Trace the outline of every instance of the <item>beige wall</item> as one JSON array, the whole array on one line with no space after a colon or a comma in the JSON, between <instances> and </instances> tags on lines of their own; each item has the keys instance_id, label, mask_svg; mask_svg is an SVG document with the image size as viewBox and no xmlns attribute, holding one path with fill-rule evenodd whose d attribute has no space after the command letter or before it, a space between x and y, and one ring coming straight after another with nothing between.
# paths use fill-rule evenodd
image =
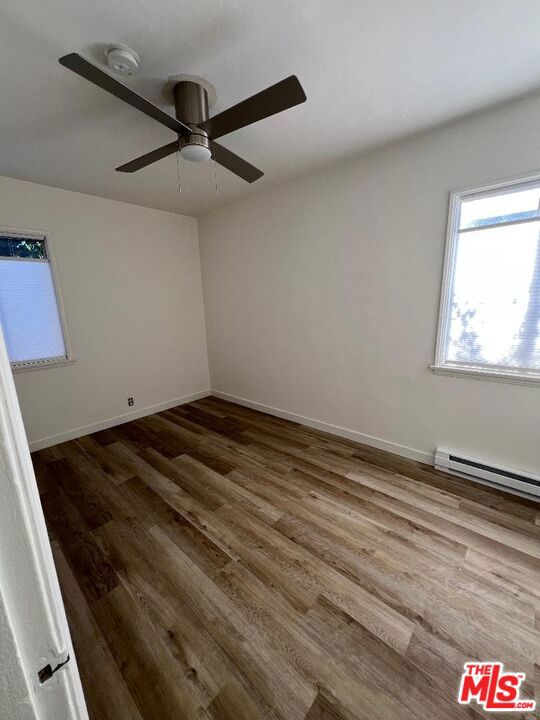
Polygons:
<instances>
[{"instance_id":1,"label":"beige wall","mask_svg":"<svg viewBox=\"0 0 540 720\"><path fill-rule=\"evenodd\" d=\"M120 422L128 411L127 396L134 396L136 413L206 390L209 386L196 219L21 181L0 177L0 225L47 230L53 243L71 343L76 360L74 365L16 374L16 384L28 438L33 448L46 437L48 445L63 439L64 434L115 418Z\"/></svg>"},{"instance_id":2,"label":"beige wall","mask_svg":"<svg viewBox=\"0 0 540 720\"><path fill-rule=\"evenodd\" d=\"M447 126L216 211L200 219L199 227L212 389L380 439L372 443L427 460L438 445L535 473L540 470L540 388L433 375L428 366L433 362L449 194L450 189L540 170L540 97L532 97Z\"/></svg>"}]
</instances>

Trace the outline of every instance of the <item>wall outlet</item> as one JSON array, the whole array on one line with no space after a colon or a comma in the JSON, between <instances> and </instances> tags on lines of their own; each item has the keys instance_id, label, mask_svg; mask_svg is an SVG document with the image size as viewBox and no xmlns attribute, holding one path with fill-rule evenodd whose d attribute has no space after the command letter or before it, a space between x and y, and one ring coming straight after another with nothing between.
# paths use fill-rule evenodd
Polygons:
<instances>
[{"instance_id":1,"label":"wall outlet","mask_svg":"<svg viewBox=\"0 0 540 720\"><path fill-rule=\"evenodd\" d=\"M129 397L128 399L127 397L127 403L130 407L134 405L134 399L133 397Z\"/></svg>"}]
</instances>

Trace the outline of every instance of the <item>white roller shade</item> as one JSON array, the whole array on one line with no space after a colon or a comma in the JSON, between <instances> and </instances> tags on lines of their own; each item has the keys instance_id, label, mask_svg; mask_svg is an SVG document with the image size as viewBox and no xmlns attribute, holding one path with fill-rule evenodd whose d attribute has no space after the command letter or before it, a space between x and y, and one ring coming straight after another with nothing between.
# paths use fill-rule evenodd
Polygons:
<instances>
[{"instance_id":1,"label":"white roller shade","mask_svg":"<svg viewBox=\"0 0 540 720\"><path fill-rule=\"evenodd\" d=\"M11 363L63 359L67 356L51 267L47 260L37 260L0 257L0 319Z\"/></svg>"}]
</instances>

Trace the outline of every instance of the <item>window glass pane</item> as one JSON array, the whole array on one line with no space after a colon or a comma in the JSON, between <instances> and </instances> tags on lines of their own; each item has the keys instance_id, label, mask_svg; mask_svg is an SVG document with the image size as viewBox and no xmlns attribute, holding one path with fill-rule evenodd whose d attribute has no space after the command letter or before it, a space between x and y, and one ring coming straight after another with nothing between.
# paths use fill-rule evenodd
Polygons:
<instances>
[{"instance_id":1,"label":"window glass pane","mask_svg":"<svg viewBox=\"0 0 540 720\"><path fill-rule=\"evenodd\" d=\"M0 257L13 257L39 259L46 259L45 242L43 239L37 239L20 237L14 236L0 235Z\"/></svg>"},{"instance_id":2,"label":"window glass pane","mask_svg":"<svg viewBox=\"0 0 540 720\"><path fill-rule=\"evenodd\" d=\"M511 192L501 192L485 197L464 199L461 204L460 229L479 227L504 222L508 222L530 218L540 217L540 186Z\"/></svg>"},{"instance_id":3,"label":"window glass pane","mask_svg":"<svg viewBox=\"0 0 540 720\"><path fill-rule=\"evenodd\" d=\"M460 364L482 364L516 368L540 369L540 221L517 225L459 233L454 272L450 327L447 342L447 361Z\"/></svg>"},{"instance_id":4,"label":"window glass pane","mask_svg":"<svg viewBox=\"0 0 540 720\"><path fill-rule=\"evenodd\" d=\"M50 264L46 262L37 262L0 259L0 318L9 356L11 362L20 362L34 360L65 357L66 352Z\"/></svg>"}]
</instances>

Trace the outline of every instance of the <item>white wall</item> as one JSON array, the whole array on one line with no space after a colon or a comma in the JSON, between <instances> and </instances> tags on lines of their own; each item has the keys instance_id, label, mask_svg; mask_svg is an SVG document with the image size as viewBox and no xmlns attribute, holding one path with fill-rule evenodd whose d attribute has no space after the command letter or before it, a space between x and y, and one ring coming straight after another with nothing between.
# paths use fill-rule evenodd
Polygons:
<instances>
[{"instance_id":1,"label":"white wall","mask_svg":"<svg viewBox=\"0 0 540 720\"><path fill-rule=\"evenodd\" d=\"M540 388L433 375L428 366L433 362L449 194L450 189L540 170L540 98L536 96L457 122L216 211L200 219L199 228L212 388L221 392L342 427L385 441L372 443L428 461L438 445L532 472L540 471Z\"/></svg>"},{"instance_id":2,"label":"white wall","mask_svg":"<svg viewBox=\"0 0 540 720\"><path fill-rule=\"evenodd\" d=\"M127 397L134 396L136 414L207 390L209 385L196 219L188 217L2 177L0 181L0 225L48 231L53 242L69 333L76 361L73 365L16 374L16 385L28 438L33 449L65 439L65 434L80 428L90 431L94 425L117 417L119 423L128 412Z\"/></svg>"},{"instance_id":3,"label":"white wall","mask_svg":"<svg viewBox=\"0 0 540 720\"><path fill-rule=\"evenodd\" d=\"M0 587L0 715L3 720L36 720L37 717L26 682L23 666L19 656L7 610Z\"/></svg>"}]
</instances>

